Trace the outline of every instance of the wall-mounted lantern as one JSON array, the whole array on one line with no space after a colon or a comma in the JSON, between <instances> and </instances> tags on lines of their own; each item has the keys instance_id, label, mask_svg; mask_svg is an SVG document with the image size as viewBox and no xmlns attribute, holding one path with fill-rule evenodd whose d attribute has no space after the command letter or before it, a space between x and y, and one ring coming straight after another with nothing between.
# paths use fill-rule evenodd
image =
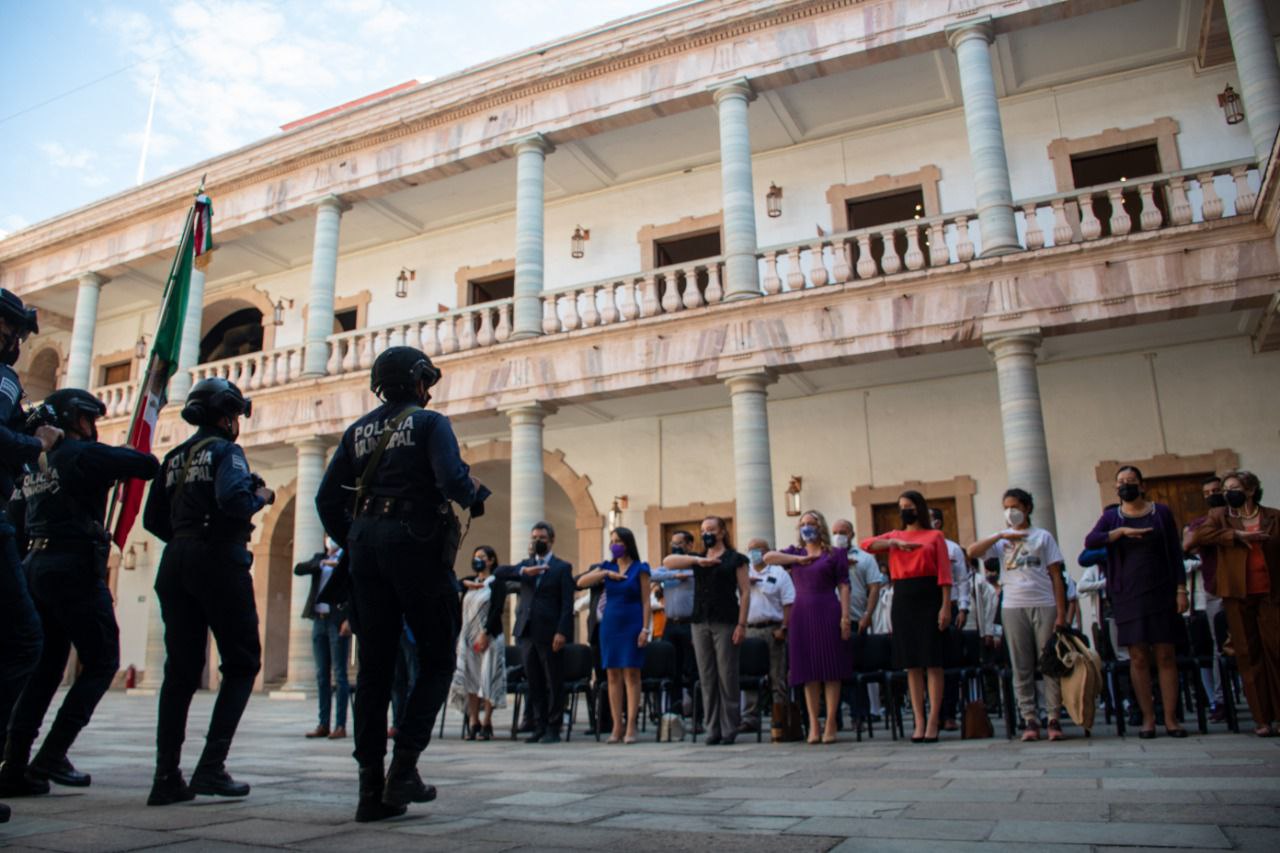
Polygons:
<instances>
[{"instance_id":1,"label":"wall-mounted lantern","mask_svg":"<svg viewBox=\"0 0 1280 853\"><path fill-rule=\"evenodd\" d=\"M774 218L780 217L782 212L781 205L783 194L782 188L771 182L770 187L766 194L767 217Z\"/></svg>"},{"instance_id":2,"label":"wall-mounted lantern","mask_svg":"<svg viewBox=\"0 0 1280 853\"><path fill-rule=\"evenodd\" d=\"M1217 96L1219 105L1223 110L1227 125L1234 125L1244 120L1244 114L1242 101L1239 94L1228 84L1222 93Z\"/></svg>"},{"instance_id":3,"label":"wall-mounted lantern","mask_svg":"<svg viewBox=\"0 0 1280 853\"><path fill-rule=\"evenodd\" d=\"M576 226L571 237L571 257L574 259L581 259L585 253L584 242L590 239L590 230L581 228L581 226Z\"/></svg>"},{"instance_id":4,"label":"wall-mounted lantern","mask_svg":"<svg viewBox=\"0 0 1280 853\"><path fill-rule=\"evenodd\" d=\"M396 279L396 287L395 294L397 298L403 298L407 297L407 286L410 281L416 280L416 270L408 268L402 267Z\"/></svg>"}]
</instances>

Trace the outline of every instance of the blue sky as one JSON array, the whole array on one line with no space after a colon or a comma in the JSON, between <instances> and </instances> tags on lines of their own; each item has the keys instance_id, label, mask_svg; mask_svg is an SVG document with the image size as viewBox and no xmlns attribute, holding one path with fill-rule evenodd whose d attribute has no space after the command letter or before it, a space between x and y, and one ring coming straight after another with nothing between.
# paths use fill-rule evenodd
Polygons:
<instances>
[{"instance_id":1,"label":"blue sky","mask_svg":"<svg viewBox=\"0 0 1280 853\"><path fill-rule=\"evenodd\" d=\"M417 0L308 0L302 3L261 0L125 0L90 3L65 0L0 0L0 236L135 185L153 82L158 77L157 104L145 172L147 180L274 133L288 121L411 79L423 81L659 5L655 0Z\"/></svg>"}]
</instances>

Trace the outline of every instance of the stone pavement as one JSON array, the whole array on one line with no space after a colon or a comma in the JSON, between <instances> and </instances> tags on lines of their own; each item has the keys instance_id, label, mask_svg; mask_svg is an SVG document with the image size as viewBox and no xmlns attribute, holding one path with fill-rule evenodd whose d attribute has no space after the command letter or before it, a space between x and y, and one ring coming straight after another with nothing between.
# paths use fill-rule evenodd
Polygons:
<instances>
[{"instance_id":1,"label":"stone pavement","mask_svg":"<svg viewBox=\"0 0 1280 853\"><path fill-rule=\"evenodd\" d=\"M332 850L353 853L399 850L498 851L566 850L757 851L1072 851L1154 848L1280 850L1280 741L1230 734L1218 725L1208 737L1146 741L1103 733L1054 744L946 739L936 746L891 743L884 734L858 744L847 734L834 746L754 744L754 738L730 747L656 743L610 746L579 737L558 746L458 741L459 716L451 710L446 740L433 744L422 769L441 791L437 802L412 808L404 818L373 825L354 824L355 771L350 742L307 741L300 734L314 723L312 703L274 701L255 694L233 751L230 768L255 789L246 801L199 800L162 809L145 807L153 750L154 698L112 692L72 756L95 780L88 790L57 788L50 797L11 801L15 817L0 829L0 846L13 850L118 852L157 848L172 851ZM192 709L192 731L202 730L212 698L200 693ZM201 742L189 739L185 764L193 765Z\"/></svg>"}]
</instances>

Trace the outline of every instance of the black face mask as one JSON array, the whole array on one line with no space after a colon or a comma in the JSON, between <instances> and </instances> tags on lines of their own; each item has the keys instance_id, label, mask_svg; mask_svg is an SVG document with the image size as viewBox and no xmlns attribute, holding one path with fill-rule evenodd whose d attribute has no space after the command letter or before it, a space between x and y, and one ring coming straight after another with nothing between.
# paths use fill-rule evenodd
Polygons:
<instances>
[{"instance_id":1,"label":"black face mask","mask_svg":"<svg viewBox=\"0 0 1280 853\"><path fill-rule=\"evenodd\" d=\"M1213 493L1207 496L1206 503L1209 508L1219 508L1227 505L1227 500L1224 494L1220 493Z\"/></svg>"},{"instance_id":2,"label":"black face mask","mask_svg":"<svg viewBox=\"0 0 1280 853\"><path fill-rule=\"evenodd\" d=\"M676 545L672 545L669 552L673 555L683 555L687 552L685 550L682 546Z\"/></svg>"},{"instance_id":3,"label":"black face mask","mask_svg":"<svg viewBox=\"0 0 1280 853\"><path fill-rule=\"evenodd\" d=\"M549 542L545 540L534 540L534 551L537 556L545 556L550 550Z\"/></svg>"},{"instance_id":4,"label":"black face mask","mask_svg":"<svg viewBox=\"0 0 1280 853\"><path fill-rule=\"evenodd\" d=\"M908 526L917 522L919 517L916 509L912 508L900 509L900 514L901 520L904 526Z\"/></svg>"},{"instance_id":5,"label":"black face mask","mask_svg":"<svg viewBox=\"0 0 1280 853\"><path fill-rule=\"evenodd\" d=\"M701 538L705 548L709 549L715 546L716 542L716 535L711 533L703 533Z\"/></svg>"},{"instance_id":6,"label":"black face mask","mask_svg":"<svg viewBox=\"0 0 1280 853\"><path fill-rule=\"evenodd\" d=\"M1227 505L1234 509L1238 509L1244 506L1247 501L1247 494L1242 490L1237 490L1233 489L1225 492L1224 500Z\"/></svg>"},{"instance_id":7,"label":"black face mask","mask_svg":"<svg viewBox=\"0 0 1280 853\"><path fill-rule=\"evenodd\" d=\"M1141 487L1137 484L1127 483L1117 487L1117 495L1122 501L1129 502L1137 500L1141 494Z\"/></svg>"},{"instance_id":8,"label":"black face mask","mask_svg":"<svg viewBox=\"0 0 1280 853\"><path fill-rule=\"evenodd\" d=\"M487 563L485 559L481 558L474 558L472 563L473 569L478 573L485 570Z\"/></svg>"}]
</instances>

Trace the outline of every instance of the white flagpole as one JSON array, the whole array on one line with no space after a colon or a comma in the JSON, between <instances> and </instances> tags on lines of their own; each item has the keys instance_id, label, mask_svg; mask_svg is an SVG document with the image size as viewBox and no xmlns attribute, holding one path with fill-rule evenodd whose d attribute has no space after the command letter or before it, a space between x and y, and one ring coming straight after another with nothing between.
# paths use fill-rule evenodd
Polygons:
<instances>
[{"instance_id":1,"label":"white flagpole","mask_svg":"<svg viewBox=\"0 0 1280 853\"><path fill-rule=\"evenodd\" d=\"M153 83L153 87L150 99L148 114L144 131L141 153L136 176L136 185L143 183L146 163L148 155L152 130L154 112L159 80L159 67L157 69Z\"/></svg>"}]
</instances>

